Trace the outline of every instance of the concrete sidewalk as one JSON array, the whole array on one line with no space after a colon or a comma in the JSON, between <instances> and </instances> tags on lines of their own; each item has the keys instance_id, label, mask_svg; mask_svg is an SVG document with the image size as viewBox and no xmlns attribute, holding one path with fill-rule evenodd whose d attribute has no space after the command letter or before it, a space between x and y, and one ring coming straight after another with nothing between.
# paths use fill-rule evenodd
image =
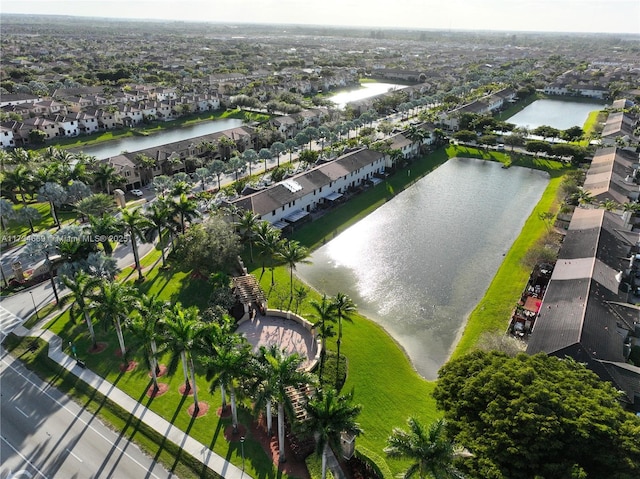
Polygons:
<instances>
[{"instance_id":1,"label":"concrete sidewalk","mask_svg":"<svg viewBox=\"0 0 640 479\"><path fill-rule=\"evenodd\" d=\"M90 370L79 367L74 359L63 352L61 338L46 330L28 330L21 325L13 331L17 335L23 337L36 337L44 340L49 343L48 357L82 380L90 386L153 429L206 466L223 477L229 479L252 479L252 477L217 454L200 442L195 440L185 433L107 381Z\"/></svg>"}]
</instances>

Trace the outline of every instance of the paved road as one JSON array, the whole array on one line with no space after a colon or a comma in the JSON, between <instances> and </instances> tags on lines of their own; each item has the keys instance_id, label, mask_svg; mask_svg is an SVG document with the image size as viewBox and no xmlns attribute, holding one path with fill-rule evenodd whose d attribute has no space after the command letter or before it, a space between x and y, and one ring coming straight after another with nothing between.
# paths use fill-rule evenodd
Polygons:
<instances>
[{"instance_id":1,"label":"paved road","mask_svg":"<svg viewBox=\"0 0 640 479\"><path fill-rule=\"evenodd\" d=\"M92 414L29 372L19 362L3 353L0 369L0 379L2 384L0 412L2 416L0 446L0 478L72 478L76 479L91 478L177 478L128 441L128 437L111 430Z\"/></svg>"}]
</instances>

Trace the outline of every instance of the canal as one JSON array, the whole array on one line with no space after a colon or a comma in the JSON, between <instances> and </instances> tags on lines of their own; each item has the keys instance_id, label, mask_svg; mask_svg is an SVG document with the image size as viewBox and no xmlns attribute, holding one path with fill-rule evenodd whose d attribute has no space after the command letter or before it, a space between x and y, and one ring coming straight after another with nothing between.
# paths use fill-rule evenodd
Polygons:
<instances>
[{"instance_id":1,"label":"canal","mask_svg":"<svg viewBox=\"0 0 640 479\"><path fill-rule=\"evenodd\" d=\"M517 167L503 169L499 163L473 159L459 158L450 160L312 254L311 265L297 264L298 275L314 288L332 295L338 292L348 294L356 303L360 312L382 325L405 350L417 371L426 379L435 379L439 368L445 363L465 325L467 316L483 296L510 247L547 186L549 176L543 172Z\"/></svg>"}]
</instances>

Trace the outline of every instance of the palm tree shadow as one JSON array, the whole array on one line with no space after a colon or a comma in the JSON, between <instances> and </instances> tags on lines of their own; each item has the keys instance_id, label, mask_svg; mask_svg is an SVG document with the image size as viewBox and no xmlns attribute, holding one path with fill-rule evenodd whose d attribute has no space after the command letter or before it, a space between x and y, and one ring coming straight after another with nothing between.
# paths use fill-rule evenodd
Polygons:
<instances>
[{"instance_id":1,"label":"palm tree shadow","mask_svg":"<svg viewBox=\"0 0 640 479\"><path fill-rule=\"evenodd\" d=\"M213 451L214 447L219 435L223 425L223 419L219 416L216 426L212 439L208 447L209 451ZM204 478L206 472L208 468L205 461L202 468L200 476ZM206 456L203 458L206 459Z\"/></svg>"},{"instance_id":2,"label":"palm tree shadow","mask_svg":"<svg viewBox=\"0 0 640 479\"><path fill-rule=\"evenodd\" d=\"M184 404L188 397L187 395L183 395L170 421L169 421L172 427L176 419ZM167 440L167 434L165 434L161 442L158 447L158 449L153 459L154 462L158 462L161 454L165 447ZM173 468L175 468L175 464L174 462Z\"/></svg>"},{"instance_id":3,"label":"palm tree shadow","mask_svg":"<svg viewBox=\"0 0 640 479\"><path fill-rule=\"evenodd\" d=\"M184 451L182 447L180 447L176 455L175 460L173 464L170 469L170 472L174 473L176 468L181 461L181 457ZM196 416L192 416L188 426L184 432L184 434L188 436L189 435L194 423L197 418ZM183 399L187 398L185 396ZM181 401L181 405L182 403L184 401Z\"/></svg>"}]
</instances>

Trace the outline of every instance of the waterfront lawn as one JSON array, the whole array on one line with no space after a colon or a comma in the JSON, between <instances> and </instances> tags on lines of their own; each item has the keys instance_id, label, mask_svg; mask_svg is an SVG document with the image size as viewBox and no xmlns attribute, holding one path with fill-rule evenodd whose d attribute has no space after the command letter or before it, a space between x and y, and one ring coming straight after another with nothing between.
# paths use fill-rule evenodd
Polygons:
<instances>
[{"instance_id":1,"label":"waterfront lawn","mask_svg":"<svg viewBox=\"0 0 640 479\"><path fill-rule=\"evenodd\" d=\"M342 392L354 391L354 402L362 404L363 408L358 420L365 433L355 441L384 458L383 449L393 427L405 427L407 418L414 415L426 423L430 423L441 415L436 409L434 400L431 395L436 383L426 381L413 368L406 354L390 335L378 324L356 313L351 321L344 321L341 353L348 358L348 376ZM271 277L269 269L265 272L260 282L263 289L269 296L269 304L284 300L283 308L287 309L289 294L289 269L283 265L274 269L275 286L271 288ZM311 289L308 296L300 308L300 314L314 323L314 311L309 304L310 300L321 300L321 293ZM407 462L398 460L386 460L394 474L406 470ZM327 339L327 350L336 351L336 337ZM260 278L261 265L249 270L256 278ZM304 284L294 277L294 288ZM325 377L326 382L334 382L333 378Z\"/></svg>"}]
</instances>

